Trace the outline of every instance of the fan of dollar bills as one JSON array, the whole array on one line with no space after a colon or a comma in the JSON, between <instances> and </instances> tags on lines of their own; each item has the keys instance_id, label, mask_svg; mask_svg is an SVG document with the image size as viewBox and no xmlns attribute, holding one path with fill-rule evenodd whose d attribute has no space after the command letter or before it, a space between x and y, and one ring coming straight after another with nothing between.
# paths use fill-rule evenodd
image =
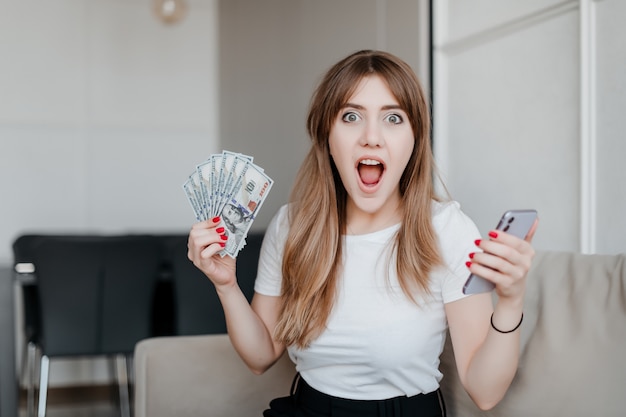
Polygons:
<instances>
[{"instance_id":1,"label":"fan of dollar bills","mask_svg":"<svg viewBox=\"0 0 626 417\"><path fill-rule=\"evenodd\" d=\"M197 165L196 169L183 184L183 188L198 221L203 221L218 216L222 218L228 238L225 248L220 252L221 256L229 255L234 258L245 245L245 238L263 202L267 196L273 184L273 180L265 174L263 169L253 163L253 157L228 151L224 151L220 154L213 154L205 161Z\"/></svg>"}]
</instances>

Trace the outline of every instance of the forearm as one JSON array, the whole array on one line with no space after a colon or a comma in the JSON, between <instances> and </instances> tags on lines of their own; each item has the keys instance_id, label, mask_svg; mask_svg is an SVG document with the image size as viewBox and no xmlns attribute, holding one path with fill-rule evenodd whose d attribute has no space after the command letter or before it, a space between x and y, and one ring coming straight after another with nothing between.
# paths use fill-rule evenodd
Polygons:
<instances>
[{"instance_id":1,"label":"forearm","mask_svg":"<svg viewBox=\"0 0 626 417\"><path fill-rule=\"evenodd\" d=\"M498 332L494 327L502 331L507 332L515 328L520 322L523 311L522 300L515 302L500 302L496 305L492 318L493 326L490 325L484 341L473 357L469 365L466 376L465 387L476 404L483 409L490 409L500 401L508 389L515 375L519 361L520 349L520 329L507 333Z\"/></svg>"},{"instance_id":2,"label":"forearm","mask_svg":"<svg viewBox=\"0 0 626 417\"><path fill-rule=\"evenodd\" d=\"M271 333L258 315L252 308L239 286L235 285L225 287L216 287L218 296L222 305L225 315L228 334L235 349L246 364L253 372L258 374L262 373L272 366L282 352L282 348L278 347L273 341Z\"/></svg>"}]
</instances>

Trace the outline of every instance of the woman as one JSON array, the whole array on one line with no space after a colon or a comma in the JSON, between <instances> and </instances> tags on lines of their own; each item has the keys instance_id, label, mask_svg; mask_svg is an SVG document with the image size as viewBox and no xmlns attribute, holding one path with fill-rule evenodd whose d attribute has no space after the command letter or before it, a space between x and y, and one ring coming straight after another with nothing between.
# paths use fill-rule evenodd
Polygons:
<instances>
[{"instance_id":1,"label":"woman","mask_svg":"<svg viewBox=\"0 0 626 417\"><path fill-rule=\"evenodd\" d=\"M257 374L266 371L287 349L301 377L286 410L276 401L266 415L321 416L422 416L445 415L438 389L441 376L438 365L448 325L461 382L479 408L490 409L503 397L514 375L518 363L525 278L534 253L530 243L536 224L525 241L502 232L491 231L489 240L481 240L476 227L454 201L439 202L433 189L428 107L417 77L407 64L391 54L378 51L359 51L341 60L328 71L313 96L306 125L313 144L297 176L290 203L280 209L268 227L262 249L253 301L249 304L237 285L234 259L214 255L222 249L224 230L218 217L192 226L189 241L189 258L212 280L222 303L232 344L249 368ZM470 271L495 283L498 300L494 307L490 293L465 296L461 289Z\"/></svg>"}]
</instances>

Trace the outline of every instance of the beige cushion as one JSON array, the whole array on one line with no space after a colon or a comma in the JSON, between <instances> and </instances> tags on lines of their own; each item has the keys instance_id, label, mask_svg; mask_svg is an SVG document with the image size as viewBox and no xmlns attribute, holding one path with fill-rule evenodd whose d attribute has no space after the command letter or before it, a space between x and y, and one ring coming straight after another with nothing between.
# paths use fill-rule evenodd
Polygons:
<instances>
[{"instance_id":1,"label":"beige cushion","mask_svg":"<svg viewBox=\"0 0 626 417\"><path fill-rule=\"evenodd\" d=\"M262 375L255 375L247 368L234 350L227 335L212 335L167 337L147 339L138 343L135 350L135 417L197 417L201 416L218 417L260 417L272 398L288 395L296 369L286 354L272 368Z\"/></svg>"},{"instance_id":2,"label":"beige cushion","mask_svg":"<svg viewBox=\"0 0 626 417\"><path fill-rule=\"evenodd\" d=\"M525 304L525 316L522 328L522 351L518 372L506 396L492 411L482 412L474 405L459 383L449 338L442 359L442 386L450 417L492 416L512 417L553 416L594 416L609 417L626 416L626 255L585 255L570 253L545 252L537 254L528 277L528 289Z\"/></svg>"}]
</instances>

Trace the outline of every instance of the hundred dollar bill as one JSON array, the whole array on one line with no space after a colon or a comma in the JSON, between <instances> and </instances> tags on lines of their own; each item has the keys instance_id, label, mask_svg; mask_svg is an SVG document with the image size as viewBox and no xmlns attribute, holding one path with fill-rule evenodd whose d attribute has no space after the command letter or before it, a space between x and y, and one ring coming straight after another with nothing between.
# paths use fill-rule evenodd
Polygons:
<instances>
[{"instance_id":1,"label":"hundred dollar bill","mask_svg":"<svg viewBox=\"0 0 626 417\"><path fill-rule=\"evenodd\" d=\"M221 211L225 197L224 193L225 189L225 184L227 180L228 170L234 160L234 156L226 155L224 152L215 158L216 164L217 185L215 190L216 194L216 206L214 210L218 216Z\"/></svg>"},{"instance_id":2,"label":"hundred dollar bill","mask_svg":"<svg viewBox=\"0 0 626 417\"><path fill-rule=\"evenodd\" d=\"M208 219L212 214L213 204L211 196L212 191L212 168L211 161L209 160L199 164L196 168L196 172L199 184L199 197L203 215L203 220Z\"/></svg>"},{"instance_id":3,"label":"hundred dollar bill","mask_svg":"<svg viewBox=\"0 0 626 417\"><path fill-rule=\"evenodd\" d=\"M232 187L233 178L233 173L239 161L236 153L228 151L223 151L222 156L222 166L220 174L221 180L219 193L220 197L218 203L217 211L221 213L221 209L225 203L228 199L230 190Z\"/></svg>"},{"instance_id":4,"label":"hundred dollar bill","mask_svg":"<svg viewBox=\"0 0 626 417\"><path fill-rule=\"evenodd\" d=\"M225 187L218 211L221 213L224 207L241 185L242 177L252 163L252 158L241 154L237 154L229 174Z\"/></svg>"},{"instance_id":5,"label":"hundred dollar bill","mask_svg":"<svg viewBox=\"0 0 626 417\"><path fill-rule=\"evenodd\" d=\"M273 184L273 180L263 172L264 171L254 164L249 162L245 171L239 177L234 187L234 192L221 210L221 216L225 226L228 239L225 247L221 252L222 256L228 255L234 258L245 244L245 238L255 218L258 211L265 200Z\"/></svg>"},{"instance_id":6,"label":"hundred dollar bill","mask_svg":"<svg viewBox=\"0 0 626 417\"><path fill-rule=\"evenodd\" d=\"M203 213L201 207L201 203L198 197L198 194L192 179L191 176L183 184L183 188L196 217L196 220L200 221L204 220L203 217Z\"/></svg>"},{"instance_id":7,"label":"hundred dollar bill","mask_svg":"<svg viewBox=\"0 0 626 417\"><path fill-rule=\"evenodd\" d=\"M220 154L215 154L210 156L211 170L211 197L212 207L211 216L215 216L219 214L217 210L219 198L219 184L221 167L222 155Z\"/></svg>"}]
</instances>

